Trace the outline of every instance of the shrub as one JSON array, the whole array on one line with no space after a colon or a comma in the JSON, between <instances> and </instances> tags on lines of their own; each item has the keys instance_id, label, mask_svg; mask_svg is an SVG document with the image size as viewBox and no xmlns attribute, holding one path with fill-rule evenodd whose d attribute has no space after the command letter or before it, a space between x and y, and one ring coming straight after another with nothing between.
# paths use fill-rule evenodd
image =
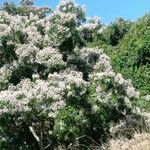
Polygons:
<instances>
[{"instance_id":1,"label":"shrub","mask_svg":"<svg viewBox=\"0 0 150 150\"><path fill-rule=\"evenodd\" d=\"M139 88L143 94L147 94L150 92L149 79L149 64L150 66L149 57L149 48L150 50L149 43L149 38L150 40L149 34L150 30L149 29L149 23L150 15L148 14L147 14L136 22L122 40L119 45L113 57L113 62L116 68L124 74L127 78L131 78L136 88Z\"/></svg>"},{"instance_id":2,"label":"shrub","mask_svg":"<svg viewBox=\"0 0 150 150\"><path fill-rule=\"evenodd\" d=\"M104 33L104 38L107 42L109 44L113 46L116 46L119 42L129 30L132 25L133 24L129 21L125 21L123 18L120 18L110 24L106 29L106 31Z\"/></svg>"},{"instance_id":3,"label":"shrub","mask_svg":"<svg viewBox=\"0 0 150 150\"><path fill-rule=\"evenodd\" d=\"M122 121L128 126L128 119L138 120L141 117L140 114L136 114L136 102L141 96L137 89L134 88L131 81L124 79L122 75L114 72L110 62L110 58L104 53L102 49L85 47L86 42L81 33L80 26L82 29L85 18L85 13L83 9L70 0L66 0L61 2L56 10L49 16L40 16L30 11L27 13L19 13L19 15L9 14L5 11L0 11L0 49L2 53L0 67L0 144L3 149L40 149L40 150L57 148L62 144L66 149L72 144L77 144L80 150L85 145L87 147L93 145L98 145L105 141L110 134L110 127L112 123L116 124ZM100 27L99 21L90 23L92 33L92 36Z\"/></svg>"}]
</instances>

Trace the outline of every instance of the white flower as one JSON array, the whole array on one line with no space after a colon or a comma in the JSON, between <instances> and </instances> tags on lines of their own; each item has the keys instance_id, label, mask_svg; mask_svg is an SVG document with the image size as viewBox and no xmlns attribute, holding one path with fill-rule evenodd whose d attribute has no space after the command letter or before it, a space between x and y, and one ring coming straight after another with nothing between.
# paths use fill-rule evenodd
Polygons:
<instances>
[{"instance_id":1,"label":"white flower","mask_svg":"<svg viewBox=\"0 0 150 150\"><path fill-rule=\"evenodd\" d=\"M46 47L48 48L43 48L45 49L41 50L37 53L35 61L38 63L42 64L46 64L47 66L60 65L65 65L65 63L62 59L62 54L56 49L50 47Z\"/></svg>"}]
</instances>

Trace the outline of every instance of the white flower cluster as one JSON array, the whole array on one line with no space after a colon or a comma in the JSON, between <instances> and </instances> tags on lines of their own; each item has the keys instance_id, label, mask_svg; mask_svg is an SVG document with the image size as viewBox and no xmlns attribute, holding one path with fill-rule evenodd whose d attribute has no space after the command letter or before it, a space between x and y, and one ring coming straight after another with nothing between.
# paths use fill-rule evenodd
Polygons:
<instances>
[{"instance_id":1,"label":"white flower cluster","mask_svg":"<svg viewBox=\"0 0 150 150\"><path fill-rule=\"evenodd\" d=\"M5 88L6 85L9 84L9 79L11 75L12 71L12 67L10 65L6 65L0 68L0 89L1 91L4 87Z\"/></svg>"},{"instance_id":2,"label":"white flower cluster","mask_svg":"<svg viewBox=\"0 0 150 150\"><path fill-rule=\"evenodd\" d=\"M13 113L17 111L28 111L28 107L27 106L29 99L26 99L22 92L23 91L9 90L9 89L6 91L1 91L0 94L0 114L5 113ZM22 97L21 99L18 97ZM25 99L22 98L24 97Z\"/></svg>"},{"instance_id":3,"label":"white flower cluster","mask_svg":"<svg viewBox=\"0 0 150 150\"><path fill-rule=\"evenodd\" d=\"M35 58L34 58L36 53L40 50L34 45L32 44L17 44L17 49L16 47L15 51L18 57L19 61L21 61L25 59L25 58L33 62Z\"/></svg>"},{"instance_id":4,"label":"white flower cluster","mask_svg":"<svg viewBox=\"0 0 150 150\"><path fill-rule=\"evenodd\" d=\"M75 50L78 52L75 52L79 54L82 59L86 60L86 62L90 64L90 63L94 63L93 70L96 74L97 71L98 73L101 72L108 71L106 72L112 71L112 67L110 63L110 58L105 54L104 53L102 49L94 48L83 48L80 50Z\"/></svg>"},{"instance_id":5,"label":"white flower cluster","mask_svg":"<svg viewBox=\"0 0 150 150\"><path fill-rule=\"evenodd\" d=\"M40 64L45 64L47 66L61 65L61 66L65 65L65 63L62 59L62 55L59 51L59 50L49 47L45 48L41 50L38 51L36 56L35 61Z\"/></svg>"},{"instance_id":6,"label":"white flower cluster","mask_svg":"<svg viewBox=\"0 0 150 150\"><path fill-rule=\"evenodd\" d=\"M58 112L58 110L64 107L66 102L63 98L64 92L66 88L70 93L71 91L71 85L74 84L79 87L79 86L86 87L87 83L82 79L82 73L73 71L69 73L66 72L58 74L57 73L51 74L50 73L47 81L41 80L40 80L38 75L33 75L33 79L36 79L35 82L31 82L29 79L25 79L20 82L17 86L10 85L8 89L0 92L0 112L2 113L11 112L13 113L17 111L28 111L32 110L29 104L33 102L35 100L38 105L39 103L39 107L38 109L42 111L47 111L49 115L49 117L51 117L55 118Z\"/></svg>"},{"instance_id":7,"label":"white flower cluster","mask_svg":"<svg viewBox=\"0 0 150 150\"><path fill-rule=\"evenodd\" d=\"M39 79L39 75L41 73L35 71L38 74L32 76L33 81L28 79L21 80L22 78L26 78L21 74L21 79L20 80L22 81L15 86L10 85L8 89L0 87L3 91L0 92L0 112L10 112L11 109L13 113L15 111L30 111L32 109L29 104L35 100L41 111L48 111L49 117L56 117L58 110L64 107L66 103L63 95L65 90L67 90L67 95L69 97L72 96L78 98L86 93L87 87L91 84L93 84L93 81L102 80L103 79L110 83L110 78L113 79L114 83L121 85L126 94L124 98L126 98L127 102L129 98L139 98L139 92L136 91L129 80L125 80L121 74L116 74L113 70L111 64L110 64L110 58L107 55L105 55L102 49L97 48L82 48L82 49L77 48L74 50L72 55L77 54L82 59L92 68L89 76L90 77L88 81L83 80L83 72L76 71L77 69L74 69L75 71L70 71L71 70L67 65L67 59L66 62L63 60L63 53L62 54L58 47L61 45L63 41L72 36L75 36L78 31L80 34L81 28L89 28L90 30L100 29L100 23L98 17L91 21L90 20L88 25L81 24L78 22L77 8L79 7L70 0L62 1L57 10L55 11L49 16L40 18L38 16L31 13L30 16L11 15L4 11L0 11L0 32L1 32L0 38L2 36L8 36L13 38L7 41L7 45L9 42L14 44L14 51L17 56L17 60L12 61L9 64L5 64L0 68L0 86L3 86L9 84L9 79L12 73L12 69L15 67L17 68L20 64L26 63L26 61L23 60L28 60L30 64L44 64L45 66L51 67L56 65L65 66L68 69L55 72L53 74L50 73L47 80ZM96 85L96 91L93 96L97 97L101 102L106 102L110 99L113 93L110 91L107 92L103 90L101 85ZM97 110L97 106L95 105L93 106L94 110ZM24 40L22 42L19 42L20 38L23 38L21 40ZM74 85L77 88L73 88ZM10 108L7 105L10 105ZM2 42L0 42L2 46ZM75 90L78 89L79 91ZM68 12L66 12L66 9Z\"/></svg>"},{"instance_id":8,"label":"white flower cluster","mask_svg":"<svg viewBox=\"0 0 150 150\"><path fill-rule=\"evenodd\" d=\"M71 3L75 3L75 1L71 0L60 0L60 4L58 5L63 6L65 6Z\"/></svg>"},{"instance_id":9,"label":"white flower cluster","mask_svg":"<svg viewBox=\"0 0 150 150\"><path fill-rule=\"evenodd\" d=\"M147 95L143 97L146 101L150 101L150 95Z\"/></svg>"},{"instance_id":10,"label":"white flower cluster","mask_svg":"<svg viewBox=\"0 0 150 150\"><path fill-rule=\"evenodd\" d=\"M103 50L102 49L94 48L82 48L82 49L77 51L80 53L80 57L86 60L87 62L88 60L90 55L95 54L99 55L97 56L99 57L103 52Z\"/></svg>"},{"instance_id":11,"label":"white flower cluster","mask_svg":"<svg viewBox=\"0 0 150 150\"><path fill-rule=\"evenodd\" d=\"M130 98L135 97L139 98L140 93L137 91L135 89L132 84L130 80L125 80L122 76L121 74L116 74L118 75L115 75L114 81L121 85L123 85L126 91L126 93Z\"/></svg>"},{"instance_id":12,"label":"white flower cluster","mask_svg":"<svg viewBox=\"0 0 150 150\"><path fill-rule=\"evenodd\" d=\"M56 12L55 10L50 19L49 29L50 39L53 43L51 44L56 45L60 45L65 39L66 38L72 37L71 36L71 28L75 28L76 14L70 13L60 12L62 11L57 10Z\"/></svg>"},{"instance_id":13,"label":"white flower cluster","mask_svg":"<svg viewBox=\"0 0 150 150\"><path fill-rule=\"evenodd\" d=\"M51 16L43 18L39 18L38 16L31 13L29 17L28 16L12 15L11 15L4 11L0 11L0 21L1 23L0 28L0 32L2 29L3 33L2 35L6 35L5 36L16 32L19 31L26 35L26 42L29 44L33 44L46 43L47 45L49 44L48 40L49 40L47 35L41 35L38 31L38 27L39 25L43 27L44 29L42 30L46 30L46 26L48 29L50 26L50 20ZM47 39L46 41L44 40Z\"/></svg>"},{"instance_id":14,"label":"white flower cluster","mask_svg":"<svg viewBox=\"0 0 150 150\"><path fill-rule=\"evenodd\" d=\"M61 94L63 90L63 88L61 87L52 86L46 81L40 80L36 80L36 82L32 82L28 79L24 79L16 86L11 86L6 90L0 92L0 98L1 112L9 112L10 105L10 103L13 108L13 112L18 111L30 110L29 103L31 103L35 100L38 105L39 103L39 108L37 109L41 110L50 109L45 105L47 104L46 100L50 101L48 103L50 104L52 100L56 102L56 101L60 101L62 100L62 96ZM4 103L5 103L7 104L5 106ZM9 102L7 103L5 102ZM62 104L61 106L63 106Z\"/></svg>"},{"instance_id":15,"label":"white flower cluster","mask_svg":"<svg viewBox=\"0 0 150 150\"><path fill-rule=\"evenodd\" d=\"M123 78L121 74L116 74L113 69L110 63L110 58L106 55L104 53L102 49L94 48L83 48L79 50L76 50L76 53L89 64L94 64L93 67L93 72L91 72L89 76L90 78L90 85L95 88L95 92L89 97L93 98L95 97L98 101L102 103L106 103L112 100L113 94L117 94L117 93L121 92L121 95L124 99L124 101L128 107L132 108L132 105L130 101L131 98L139 98L140 94L133 86L130 80L127 80ZM111 83L112 81L115 86L114 87L110 87L110 89L106 91L103 88L104 85L103 84L107 84ZM97 105L94 104L93 106L93 110L94 112L98 110L99 110ZM93 57L95 62L89 60L92 60ZM99 81L104 81L102 84ZM117 87L120 87L120 89L117 89ZM123 93L120 91L124 91Z\"/></svg>"},{"instance_id":16,"label":"white flower cluster","mask_svg":"<svg viewBox=\"0 0 150 150\"><path fill-rule=\"evenodd\" d=\"M87 22L83 24L77 28L79 30L77 31L90 30L88 31L100 30L101 28L100 21L99 17L94 16L96 17L92 18L87 18Z\"/></svg>"},{"instance_id":17,"label":"white flower cluster","mask_svg":"<svg viewBox=\"0 0 150 150\"><path fill-rule=\"evenodd\" d=\"M72 85L75 85L77 87L81 87L80 91L79 95L80 93L80 96L84 94L86 90L87 85L88 87L88 82L84 81L83 78L82 74L81 72L73 71L66 71L64 72L59 73L61 74L54 73L56 74L49 74L49 79L54 82L58 83L59 81L59 84L63 85L68 92L68 96L76 96L76 95L72 93L76 92L72 89ZM78 94L77 96L79 96ZM61 82L62 81L64 82Z\"/></svg>"},{"instance_id":18,"label":"white flower cluster","mask_svg":"<svg viewBox=\"0 0 150 150\"><path fill-rule=\"evenodd\" d=\"M4 36L10 34L11 29L9 25L5 24L0 24L0 30L1 36Z\"/></svg>"},{"instance_id":19,"label":"white flower cluster","mask_svg":"<svg viewBox=\"0 0 150 150\"><path fill-rule=\"evenodd\" d=\"M122 90L124 90L127 97L130 98L139 98L140 94L133 86L130 81L131 80L125 80L124 78L120 78L120 80L118 77L120 74L119 75L114 73L113 71L104 71L106 72L96 73L92 75L92 76L94 80L105 80L106 82L106 79L109 83L112 79L114 81L114 85L116 82L116 84L121 85Z\"/></svg>"}]
</instances>

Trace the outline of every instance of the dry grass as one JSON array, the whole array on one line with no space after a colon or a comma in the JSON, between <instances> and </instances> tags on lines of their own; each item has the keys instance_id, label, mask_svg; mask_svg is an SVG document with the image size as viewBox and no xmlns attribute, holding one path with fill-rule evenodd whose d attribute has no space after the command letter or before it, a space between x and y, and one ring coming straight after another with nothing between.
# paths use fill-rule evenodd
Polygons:
<instances>
[{"instance_id":1,"label":"dry grass","mask_svg":"<svg viewBox=\"0 0 150 150\"><path fill-rule=\"evenodd\" d=\"M136 133L133 138L129 140L130 139L122 138L114 140L110 140L108 144L108 145L103 148L105 150L150 150L150 134L146 133Z\"/></svg>"}]
</instances>

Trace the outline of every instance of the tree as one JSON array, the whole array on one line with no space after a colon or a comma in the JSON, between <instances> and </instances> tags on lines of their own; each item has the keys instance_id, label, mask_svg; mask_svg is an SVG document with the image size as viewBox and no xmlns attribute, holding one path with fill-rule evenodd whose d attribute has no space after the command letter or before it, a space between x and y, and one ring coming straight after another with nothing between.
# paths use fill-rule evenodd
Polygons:
<instances>
[{"instance_id":1,"label":"tree","mask_svg":"<svg viewBox=\"0 0 150 150\"><path fill-rule=\"evenodd\" d=\"M109 45L110 44L113 46L117 45L122 38L124 37L125 33L127 33L129 30L132 24L132 22L128 21L126 21L122 18L120 18L118 19L114 22L110 24L107 28L105 35L105 38Z\"/></svg>"},{"instance_id":2,"label":"tree","mask_svg":"<svg viewBox=\"0 0 150 150\"><path fill-rule=\"evenodd\" d=\"M29 6L34 4L34 1L33 3L34 0L21 0L20 4L23 6Z\"/></svg>"}]
</instances>

